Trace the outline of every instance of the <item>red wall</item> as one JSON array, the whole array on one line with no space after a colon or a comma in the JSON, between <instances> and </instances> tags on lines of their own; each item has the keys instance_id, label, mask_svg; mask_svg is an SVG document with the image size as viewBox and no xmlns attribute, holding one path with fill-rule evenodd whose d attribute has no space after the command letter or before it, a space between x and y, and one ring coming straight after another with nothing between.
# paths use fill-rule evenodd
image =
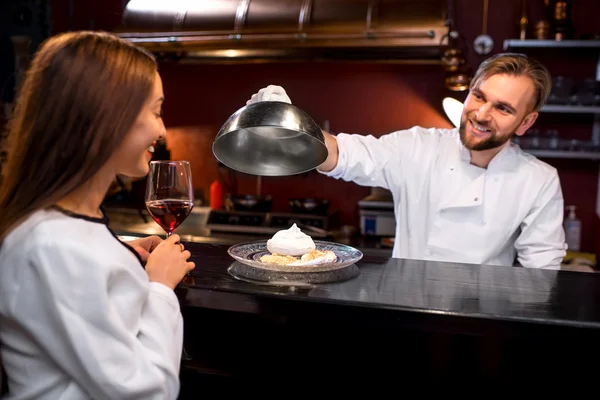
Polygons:
<instances>
[{"instance_id":1,"label":"red wall","mask_svg":"<svg viewBox=\"0 0 600 400\"><path fill-rule=\"evenodd\" d=\"M333 132L349 131L379 135L393 130L418 124L437 126L452 126L442 114L440 100L443 90L439 83L442 79L438 67L412 67L388 65L348 65L308 63L300 64L231 66L202 66L163 64L161 68L165 90L165 120L168 125L201 125L197 130L176 129L168 142L173 157L193 160L196 185L206 188L216 177L217 164L211 153L210 145L220 126L231 114L244 105L247 99L260 88L272 83L285 87L294 104L307 111L319 124L328 119ZM357 201L369 194L371 189L325 177L315 172L298 176L276 178L263 177L262 194L271 194L274 198L274 208L285 212L289 198L307 196L320 196L330 199L333 207L339 209L344 223L357 224ZM242 193L255 193L256 177L239 175L238 190Z\"/></svg>"},{"instance_id":2,"label":"red wall","mask_svg":"<svg viewBox=\"0 0 600 400\"><path fill-rule=\"evenodd\" d=\"M378 135L419 124L426 126L450 126L441 107L442 97L453 94L443 88L443 77L440 67L381 64L322 63L241 65L182 65L163 63L160 68L166 94L165 121L170 130L168 142L173 158L192 159L195 184L199 190L207 190L209 184L218 177L216 163L209 147L221 124L257 90L269 84L277 84L285 87L294 104L305 110L320 124L327 119L333 132L369 133ZM331 200L332 206L340 210L344 223L358 224L358 201L369 193L369 189L350 183L336 181L312 172L301 176L282 178L263 178L262 193L274 195L274 209L285 210L287 199L296 196L322 196ZM598 163L586 161L545 160L559 168L566 204L575 204L583 221L583 250L594 251L594 237L596 229L595 209L598 173ZM96 4L76 2L74 18L70 21L66 13L68 0L53 0L54 31L92 28L111 30L118 25L123 0L111 0ZM504 38L518 38L521 1L489 2L488 32L495 41L494 53L501 51ZM554 75L594 77L597 57L593 54L559 59L551 52L535 53L549 68ZM590 138L592 120L591 116L550 115L542 113L536 126L543 130L554 127L564 136ZM470 48L475 37L482 32L482 1L458 0L457 25ZM600 33L597 26L600 4L597 0L579 0L575 2L574 17L577 34ZM528 3L530 27L542 17L542 0ZM238 182L239 192L254 193L256 181L254 177L240 175ZM470 51L469 62L473 69L485 58ZM463 93L456 96L461 100L465 99Z\"/></svg>"}]
</instances>

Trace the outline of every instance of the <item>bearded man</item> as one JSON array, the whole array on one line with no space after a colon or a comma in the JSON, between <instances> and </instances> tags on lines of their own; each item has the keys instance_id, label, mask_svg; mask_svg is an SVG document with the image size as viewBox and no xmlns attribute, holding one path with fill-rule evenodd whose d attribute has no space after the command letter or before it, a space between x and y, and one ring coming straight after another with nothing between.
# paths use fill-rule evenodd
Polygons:
<instances>
[{"instance_id":1,"label":"bearded man","mask_svg":"<svg viewBox=\"0 0 600 400\"><path fill-rule=\"evenodd\" d=\"M547 69L537 61L521 54L503 53L492 56L481 64L473 78L463 109L459 129L448 129L415 127L390 133L377 138L367 135L341 133L336 135L324 132L329 157L316 170L326 175L365 186L386 188L393 194L396 225L393 257L401 258L537 268L559 269L567 249L563 227L564 205L560 182L556 169L522 150L510 140L516 135L521 137L534 123L551 90L551 77ZM271 85L255 93L247 103L262 101L291 101L282 87Z\"/></svg>"}]
</instances>

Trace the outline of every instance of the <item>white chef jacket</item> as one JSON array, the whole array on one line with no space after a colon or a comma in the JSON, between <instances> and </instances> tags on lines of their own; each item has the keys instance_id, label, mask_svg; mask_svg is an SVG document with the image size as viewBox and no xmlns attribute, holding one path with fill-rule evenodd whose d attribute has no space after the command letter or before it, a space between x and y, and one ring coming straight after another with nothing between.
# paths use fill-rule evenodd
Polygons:
<instances>
[{"instance_id":1,"label":"white chef jacket","mask_svg":"<svg viewBox=\"0 0 600 400\"><path fill-rule=\"evenodd\" d=\"M323 174L361 185L388 189L393 195L396 230L392 257L439 261L512 266L516 261L524 267L558 269L567 249L563 227L563 197L556 169L525 152L512 143L501 150L492 160L486 169L470 164L470 150L463 146L457 129L427 129L419 126L394 132L377 138L367 135L339 133L336 137L339 150L338 163L332 171Z\"/></svg>"},{"instance_id":2,"label":"white chef jacket","mask_svg":"<svg viewBox=\"0 0 600 400\"><path fill-rule=\"evenodd\" d=\"M7 236L0 248L0 351L2 362L8 376L9 399L176 399L179 391L179 373L183 336L183 323L178 300L173 290L159 283L150 282L136 252L115 237L106 224L106 220L49 210L36 212Z\"/></svg>"}]
</instances>

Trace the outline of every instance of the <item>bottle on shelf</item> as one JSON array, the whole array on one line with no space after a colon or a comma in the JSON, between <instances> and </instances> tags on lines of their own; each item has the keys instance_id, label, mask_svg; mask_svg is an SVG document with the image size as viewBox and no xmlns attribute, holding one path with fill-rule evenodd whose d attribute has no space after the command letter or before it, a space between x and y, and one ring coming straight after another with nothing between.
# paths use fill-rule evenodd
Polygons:
<instances>
[{"instance_id":1,"label":"bottle on shelf","mask_svg":"<svg viewBox=\"0 0 600 400\"><path fill-rule=\"evenodd\" d=\"M580 251L581 233L581 220L575 215L576 206L572 205L566 207L568 214L564 221L564 227L568 249L569 250L575 252Z\"/></svg>"},{"instance_id":2,"label":"bottle on shelf","mask_svg":"<svg viewBox=\"0 0 600 400\"><path fill-rule=\"evenodd\" d=\"M575 30L572 18L572 6L573 8L572 0L552 0L552 11L551 30L555 40L561 41L559 40L573 39Z\"/></svg>"},{"instance_id":3,"label":"bottle on shelf","mask_svg":"<svg viewBox=\"0 0 600 400\"><path fill-rule=\"evenodd\" d=\"M216 210L221 209L223 205L223 194L221 185L219 181L215 180L210 186L209 204L211 209Z\"/></svg>"}]
</instances>

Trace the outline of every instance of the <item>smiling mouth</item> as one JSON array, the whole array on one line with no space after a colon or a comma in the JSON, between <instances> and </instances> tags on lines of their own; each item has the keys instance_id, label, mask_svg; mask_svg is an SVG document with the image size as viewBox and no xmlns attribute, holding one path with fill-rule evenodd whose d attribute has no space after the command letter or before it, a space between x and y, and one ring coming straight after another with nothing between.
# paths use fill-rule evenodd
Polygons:
<instances>
[{"instance_id":1,"label":"smiling mouth","mask_svg":"<svg viewBox=\"0 0 600 400\"><path fill-rule=\"evenodd\" d=\"M488 127L481 125L477 123L471 119L469 119L470 122L472 127L476 134L483 135L487 134L491 132L491 129Z\"/></svg>"}]
</instances>

